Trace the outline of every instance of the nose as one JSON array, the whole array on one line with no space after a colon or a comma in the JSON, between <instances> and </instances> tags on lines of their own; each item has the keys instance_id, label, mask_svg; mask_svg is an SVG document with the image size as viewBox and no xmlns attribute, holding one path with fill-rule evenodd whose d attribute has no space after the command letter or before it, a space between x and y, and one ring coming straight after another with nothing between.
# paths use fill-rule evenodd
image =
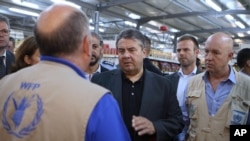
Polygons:
<instances>
[{"instance_id":1,"label":"nose","mask_svg":"<svg viewBox=\"0 0 250 141\"><path fill-rule=\"evenodd\" d=\"M184 55L184 51L183 50L179 50L178 53L179 56L183 56Z\"/></svg>"},{"instance_id":2,"label":"nose","mask_svg":"<svg viewBox=\"0 0 250 141\"><path fill-rule=\"evenodd\" d=\"M124 58L129 58L130 57L130 53L127 51L125 51L123 55Z\"/></svg>"},{"instance_id":3,"label":"nose","mask_svg":"<svg viewBox=\"0 0 250 141\"><path fill-rule=\"evenodd\" d=\"M212 58L212 54L208 52L207 54L206 52L205 59L206 60L211 60Z\"/></svg>"}]
</instances>

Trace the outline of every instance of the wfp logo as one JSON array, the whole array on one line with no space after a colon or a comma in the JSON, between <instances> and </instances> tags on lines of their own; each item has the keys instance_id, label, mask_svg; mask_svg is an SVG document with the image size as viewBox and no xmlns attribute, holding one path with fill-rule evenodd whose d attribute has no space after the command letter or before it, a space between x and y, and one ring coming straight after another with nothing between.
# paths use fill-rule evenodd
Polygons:
<instances>
[{"instance_id":1,"label":"wfp logo","mask_svg":"<svg viewBox=\"0 0 250 141\"><path fill-rule=\"evenodd\" d=\"M240 123L242 119L242 116L238 114L234 114L236 115L233 115L233 121L237 123Z\"/></svg>"},{"instance_id":2,"label":"wfp logo","mask_svg":"<svg viewBox=\"0 0 250 141\"><path fill-rule=\"evenodd\" d=\"M243 125L246 118L247 113L246 115L246 113L241 111L233 110L232 113L231 121L231 125Z\"/></svg>"},{"instance_id":3,"label":"wfp logo","mask_svg":"<svg viewBox=\"0 0 250 141\"><path fill-rule=\"evenodd\" d=\"M17 100L13 96L14 93L12 93L7 99L4 104L2 119L2 123L4 128L8 133L20 138L24 137L25 135L29 135L37 126L41 119L41 117L43 113L43 103L41 98L36 94L34 94L30 97L23 97ZM36 111L34 116L30 122L25 125L24 126L24 122L22 125L23 117L25 117L25 112L28 112L32 110L35 104L36 106ZM14 113L13 111L9 109L14 109ZM32 108L29 107L33 106L32 107ZM29 112L32 113L34 112Z\"/></svg>"}]
</instances>

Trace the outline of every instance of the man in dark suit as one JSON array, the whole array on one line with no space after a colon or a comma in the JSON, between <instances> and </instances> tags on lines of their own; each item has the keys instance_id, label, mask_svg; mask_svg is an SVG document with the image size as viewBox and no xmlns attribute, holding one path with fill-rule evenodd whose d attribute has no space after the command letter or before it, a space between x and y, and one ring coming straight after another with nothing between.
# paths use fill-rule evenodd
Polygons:
<instances>
[{"instance_id":1,"label":"man in dark suit","mask_svg":"<svg viewBox=\"0 0 250 141\"><path fill-rule=\"evenodd\" d=\"M151 47L151 42L150 38L145 35L144 34L145 42L145 52L146 56L143 61L144 67L148 70L157 74L162 75L163 75L163 74L159 68L158 68L154 65L152 63L148 57L150 53Z\"/></svg>"},{"instance_id":2,"label":"man in dark suit","mask_svg":"<svg viewBox=\"0 0 250 141\"><path fill-rule=\"evenodd\" d=\"M101 60L103 56L103 40L101 36L95 32L91 32L91 36L92 50L91 62L90 62L89 66L86 71L87 75L87 78L91 79L94 74L104 72L109 70L109 69L103 66L100 61L101 61Z\"/></svg>"},{"instance_id":3,"label":"man in dark suit","mask_svg":"<svg viewBox=\"0 0 250 141\"><path fill-rule=\"evenodd\" d=\"M13 62L14 64L14 55L10 51L6 50L6 46L7 47L9 42L10 26L8 18L2 15L0 15L0 79L6 75L10 73L10 68L12 64Z\"/></svg>"},{"instance_id":4,"label":"man in dark suit","mask_svg":"<svg viewBox=\"0 0 250 141\"><path fill-rule=\"evenodd\" d=\"M142 33L140 31L132 29L128 29L121 32L118 37L116 43L120 68L106 72L101 73L93 76L92 81L110 90L118 102L126 125L130 134L132 141L149 141L153 140L158 141L164 141L171 140L183 129L183 121L181 111L175 95L172 90L170 81L164 77L144 69L143 64L143 59L145 56L145 40Z\"/></svg>"},{"instance_id":5,"label":"man in dark suit","mask_svg":"<svg viewBox=\"0 0 250 141\"><path fill-rule=\"evenodd\" d=\"M186 134L189 123L189 121L187 115L187 111L185 107L185 94L184 92L187 84L190 78L200 72L196 64L197 57L199 52L199 44L196 38L190 35L182 35L177 41L177 56L178 60L180 63L180 67L179 71L172 74L168 76L167 77L171 80L173 87L175 93L179 102L179 106L181 107L183 115L183 118L185 122L185 127L182 132L176 137L175 141L182 141L186 140Z\"/></svg>"}]
</instances>

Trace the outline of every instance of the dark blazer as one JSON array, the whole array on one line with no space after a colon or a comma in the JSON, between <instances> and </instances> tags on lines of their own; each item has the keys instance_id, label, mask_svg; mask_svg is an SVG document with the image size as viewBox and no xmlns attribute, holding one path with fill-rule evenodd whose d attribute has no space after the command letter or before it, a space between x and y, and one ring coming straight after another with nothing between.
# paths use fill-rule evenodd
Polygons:
<instances>
[{"instance_id":1,"label":"dark blazer","mask_svg":"<svg viewBox=\"0 0 250 141\"><path fill-rule=\"evenodd\" d=\"M176 136L181 131L184 126L181 110L180 110L177 99L171 88L170 81L162 76L156 74L152 72L145 70L144 86L142 100L139 115L145 117L151 121L152 121L156 130L156 136L157 141L163 141L172 140L174 136ZM122 74L120 69L113 70L94 75L91 81L100 85L110 90L118 102L121 111L123 114L122 107Z\"/></svg>"},{"instance_id":2,"label":"dark blazer","mask_svg":"<svg viewBox=\"0 0 250 141\"><path fill-rule=\"evenodd\" d=\"M11 67L14 62L15 62L15 58L13 53L7 50L6 51L6 71L8 75L10 72Z\"/></svg>"},{"instance_id":3,"label":"dark blazer","mask_svg":"<svg viewBox=\"0 0 250 141\"><path fill-rule=\"evenodd\" d=\"M170 75L165 76L172 81L171 82L173 89L174 93L177 94L177 89L180 76L178 75L178 71ZM196 74L197 74L201 73L201 71L197 68Z\"/></svg>"},{"instance_id":4,"label":"dark blazer","mask_svg":"<svg viewBox=\"0 0 250 141\"><path fill-rule=\"evenodd\" d=\"M101 65L101 72L104 72L110 70Z\"/></svg>"},{"instance_id":5,"label":"dark blazer","mask_svg":"<svg viewBox=\"0 0 250 141\"><path fill-rule=\"evenodd\" d=\"M157 74L162 75L164 74L157 68L157 67L153 65L149 58L144 58L143 63L144 67L148 70Z\"/></svg>"}]
</instances>

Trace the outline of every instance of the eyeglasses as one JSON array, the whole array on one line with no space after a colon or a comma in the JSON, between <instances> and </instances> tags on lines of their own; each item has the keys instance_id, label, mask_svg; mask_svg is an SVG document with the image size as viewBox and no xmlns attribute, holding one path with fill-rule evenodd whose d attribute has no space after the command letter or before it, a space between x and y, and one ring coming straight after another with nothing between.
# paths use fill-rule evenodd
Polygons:
<instances>
[{"instance_id":1,"label":"eyeglasses","mask_svg":"<svg viewBox=\"0 0 250 141\"><path fill-rule=\"evenodd\" d=\"M5 29L1 30L0 29L0 33L4 36L10 35L9 34L9 30Z\"/></svg>"}]
</instances>

